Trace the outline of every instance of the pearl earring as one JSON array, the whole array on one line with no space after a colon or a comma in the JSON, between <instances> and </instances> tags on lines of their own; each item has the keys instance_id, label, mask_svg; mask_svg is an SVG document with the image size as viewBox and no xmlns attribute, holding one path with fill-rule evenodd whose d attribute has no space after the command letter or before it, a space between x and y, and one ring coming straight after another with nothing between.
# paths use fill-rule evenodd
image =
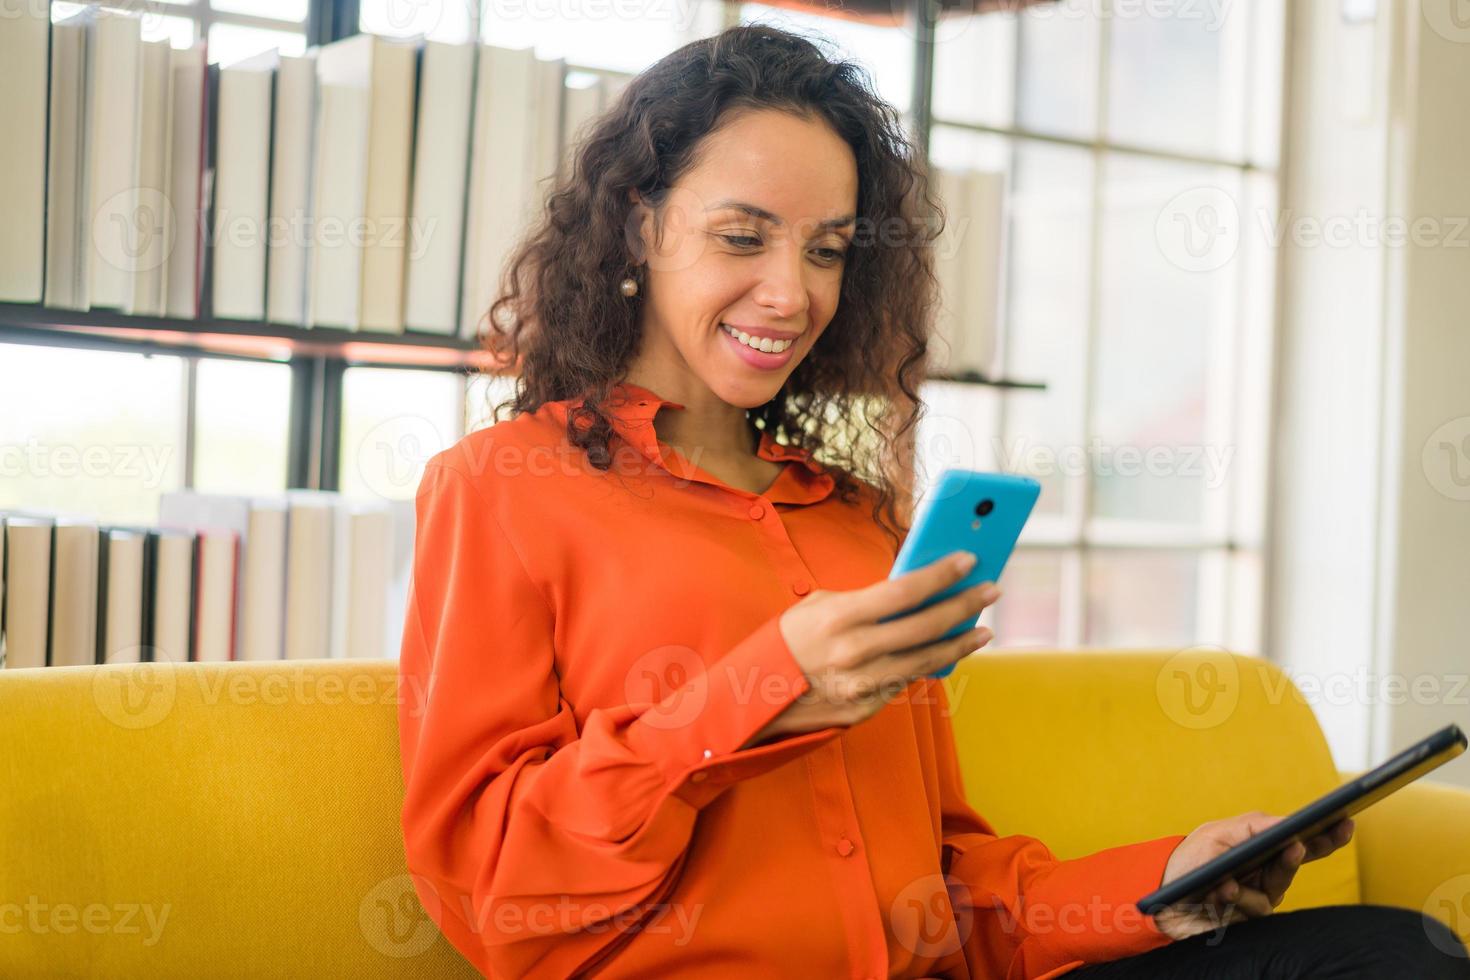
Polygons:
<instances>
[{"instance_id":1,"label":"pearl earring","mask_svg":"<svg viewBox=\"0 0 1470 980\"><path fill-rule=\"evenodd\" d=\"M631 297L637 294L638 288L638 283L633 277L626 277L621 281L620 286L621 294L625 297Z\"/></svg>"}]
</instances>

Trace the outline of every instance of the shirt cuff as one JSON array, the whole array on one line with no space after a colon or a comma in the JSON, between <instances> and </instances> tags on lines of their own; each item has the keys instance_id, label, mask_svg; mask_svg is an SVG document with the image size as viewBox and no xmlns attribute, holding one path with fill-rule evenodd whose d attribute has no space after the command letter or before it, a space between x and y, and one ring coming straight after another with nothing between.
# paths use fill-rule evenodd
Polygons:
<instances>
[{"instance_id":1,"label":"shirt cuff","mask_svg":"<svg viewBox=\"0 0 1470 980\"><path fill-rule=\"evenodd\" d=\"M1034 924L1039 932L1053 931L1055 939L1040 939L1041 945L1053 948L1069 958L1079 958L1087 962L1100 962L1138 954L1167 944L1173 940L1158 929L1153 917L1137 909L1136 901L1159 887L1170 855L1186 835L1173 835L1152 840L1106 849L1074 859L1060 861L1027 897L1027 906L1045 906L1051 922Z\"/></svg>"},{"instance_id":2,"label":"shirt cuff","mask_svg":"<svg viewBox=\"0 0 1470 980\"><path fill-rule=\"evenodd\" d=\"M742 750L742 746L811 687L780 631L780 616L773 616L711 667L634 721L628 729L628 741L643 757L656 762L674 794L699 809L732 784L769 771L844 733L846 726L834 726L762 743Z\"/></svg>"}]
</instances>

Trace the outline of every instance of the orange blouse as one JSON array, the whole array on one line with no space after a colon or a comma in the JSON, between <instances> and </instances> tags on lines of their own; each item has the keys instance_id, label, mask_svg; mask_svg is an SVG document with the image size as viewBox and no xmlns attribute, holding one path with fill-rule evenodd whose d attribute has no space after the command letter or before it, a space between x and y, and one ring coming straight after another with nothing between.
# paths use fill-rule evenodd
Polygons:
<instances>
[{"instance_id":1,"label":"orange blouse","mask_svg":"<svg viewBox=\"0 0 1470 980\"><path fill-rule=\"evenodd\" d=\"M777 627L780 613L813 588L849 590L886 578L896 552L870 515L870 500L843 504L822 464L763 433L758 455L787 465L763 494L732 488L656 437L655 412L685 407L626 382L615 389L611 470L598 471L564 437L569 402L555 402L467 436L430 459L418 493L416 554L401 653L399 717L405 796L401 817L408 866L423 907L466 959L490 977L702 978L1054 977L1080 964L1142 952L1170 941L1131 902L1157 885L1180 834L1060 861L1038 839L997 833L965 800L943 683L920 678L870 720L745 746L766 723L810 688Z\"/></svg>"}]
</instances>

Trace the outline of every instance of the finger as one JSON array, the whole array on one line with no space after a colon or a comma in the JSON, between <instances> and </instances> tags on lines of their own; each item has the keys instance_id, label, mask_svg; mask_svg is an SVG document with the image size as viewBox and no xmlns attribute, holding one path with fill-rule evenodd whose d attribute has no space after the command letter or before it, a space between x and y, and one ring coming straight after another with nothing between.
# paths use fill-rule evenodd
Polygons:
<instances>
[{"instance_id":1,"label":"finger","mask_svg":"<svg viewBox=\"0 0 1470 980\"><path fill-rule=\"evenodd\" d=\"M905 652L934 643L943 643L943 635L959 623L972 628L981 611L1000 597L1000 589L992 582L985 582L957 593L920 611L887 622L857 627L854 631L854 640L861 648L892 653Z\"/></svg>"},{"instance_id":2,"label":"finger","mask_svg":"<svg viewBox=\"0 0 1470 980\"><path fill-rule=\"evenodd\" d=\"M875 622L910 610L944 589L962 580L970 569L961 565L958 560L970 554L964 551L957 551L894 578L881 580L867 586L846 593L855 614L860 616L857 622Z\"/></svg>"},{"instance_id":3,"label":"finger","mask_svg":"<svg viewBox=\"0 0 1470 980\"><path fill-rule=\"evenodd\" d=\"M1271 914L1274 910L1274 906L1266 893L1257 889L1249 888L1241 888L1237 896L1232 900L1234 907L1250 917L1257 917Z\"/></svg>"},{"instance_id":4,"label":"finger","mask_svg":"<svg viewBox=\"0 0 1470 980\"><path fill-rule=\"evenodd\" d=\"M892 662L895 669L912 678L928 676L949 665L957 662L992 640L994 634L988 627L980 626L971 629L956 637L890 655L886 658Z\"/></svg>"},{"instance_id":5,"label":"finger","mask_svg":"<svg viewBox=\"0 0 1470 980\"><path fill-rule=\"evenodd\" d=\"M1306 854L1306 846L1300 842L1294 842L1261 869L1259 889L1267 895L1273 907L1280 904Z\"/></svg>"},{"instance_id":6,"label":"finger","mask_svg":"<svg viewBox=\"0 0 1470 980\"><path fill-rule=\"evenodd\" d=\"M1351 839L1354 825L1350 818L1344 818L1318 835L1314 836L1305 842L1307 847L1307 861L1315 860L1324 857L1343 846Z\"/></svg>"}]
</instances>

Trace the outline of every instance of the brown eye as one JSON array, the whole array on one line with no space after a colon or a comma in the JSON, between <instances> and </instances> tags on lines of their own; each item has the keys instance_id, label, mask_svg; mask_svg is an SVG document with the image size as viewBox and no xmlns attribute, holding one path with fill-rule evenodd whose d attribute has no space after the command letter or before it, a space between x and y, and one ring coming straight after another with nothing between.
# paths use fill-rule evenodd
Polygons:
<instances>
[{"instance_id":1,"label":"brown eye","mask_svg":"<svg viewBox=\"0 0 1470 980\"><path fill-rule=\"evenodd\" d=\"M759 239L751 236L727 235L718 236L728 243L736 247L754 247L760 243Z\"/></svg>"}]
</instances>

